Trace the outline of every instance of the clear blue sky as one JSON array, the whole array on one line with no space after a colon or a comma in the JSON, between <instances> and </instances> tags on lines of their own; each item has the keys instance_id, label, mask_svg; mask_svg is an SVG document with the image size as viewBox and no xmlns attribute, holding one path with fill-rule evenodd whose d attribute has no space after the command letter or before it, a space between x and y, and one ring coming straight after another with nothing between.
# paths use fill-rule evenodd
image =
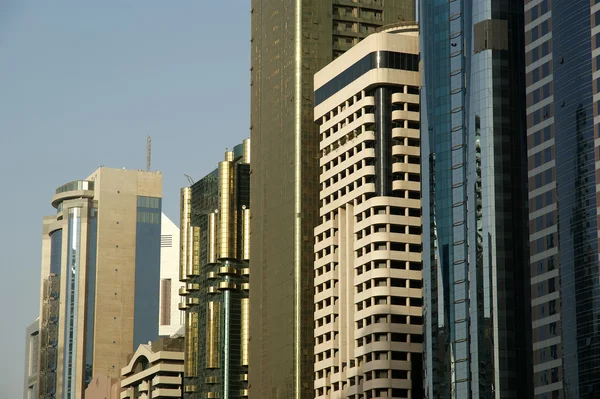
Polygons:
<instances>
[{"instance_id":1,"label":"clear blue sky","mask_svg":"<svg viewBox=\"0 0 600 399\"><path fill-rule=\"evenodd\" d=\"M227 147L232 147L249 134L249 69L250 5L248 0L211 1L195 0L126 0L80 1L0 0L0 188L0 208L3 212L0 233L0 341L3 345L0 360L0 399L22 398L25 327L38 315L41 231L42 216L54 213L49 201L56 187L68 181L84 178L100 165L144 170L146 137L151 134L153 146L152 167L164 173L164 212L178 224L179 188L187 184L184 173L197 179L213 169Z\"/></svg>"}]
</instances>

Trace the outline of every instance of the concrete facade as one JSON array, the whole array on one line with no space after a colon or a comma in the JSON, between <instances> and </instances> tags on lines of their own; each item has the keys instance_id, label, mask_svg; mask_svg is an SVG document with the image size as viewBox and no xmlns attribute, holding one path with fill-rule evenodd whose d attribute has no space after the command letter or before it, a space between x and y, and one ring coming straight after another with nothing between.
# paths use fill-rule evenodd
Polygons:
<instances>
[{"instance_id":1,"label":"concrete facade","mask_svg":"<svg viewBox=\"0 0 600 399\"><path fill-rule=\"evenodd\" d=\"M82 397L86 386L96 374L117 378L135 344L158 338L158 298L160 267L160 238L162 177L159 173L101 167L86 179L68 183L58 188L51 201L57 215L45 217L43 222L40 333L41 339L39 392L49 397L73 399Z\"/></svg>"},{"instance_id":2,"label":"concrete facade","mask_svg":"<svg viewBox=\"0 0 600 399\"><path fill-rule=\"evenodd\" d=\"M184 362L184 338L162 338L155 342L140 345L127 364L121 371L121 386L120 399L163 398L182 398Z\"/></svg>"},{"instance_id":3,"label":"concrete facade","mask_svg":"<svg viewBox=\"0 0 600 399\"><path fill-rule=\"evenodd\" d=\"M160 290L159 335L163 337L168 337L177 333L180 328L184 325L185 317L185 312L179 309L180 296L179 295L179 274L180 232L178 227L164 214L162 214L161 227L160 284Z\"/></svg>"},{"instance_id":4,"label":"concrete facade","mask_svg":"<svg viewBox=\"0 0 600 399\"><path fill-rule=\"evenodd\" d=\"M120 399L120 380L116 378L112 378L102 375L95 375L92 380L89 384L85 391L85 399Z\"/></svg>"},{"instance_id":5,"label":"concrete facade","mask_svg":"<svg viewBox=\"0 0 600 399\"><path fill-rule=\"evenodd\" d=\"M418 27L414 24L400 24L369 36L315 75L315 119L320 126L320 224L315 228L314 331L314 397L319 399L348 398L352 399L388 397L401 398L422 398L422 353L423 347L420 167Z\"/></svg>"},{"instance_id":6,"label":"concrete facade","mask_svg":"<svg viewBox=\"0 0 600 399\"><path fill-rule=\"evenodd\" d=\"M34 322L29 325L26 330L25 341L25 356L24 379L24 384L23 399L37 399L38 391L39 352L39 317Z\"/></svg>"}]
</instances>

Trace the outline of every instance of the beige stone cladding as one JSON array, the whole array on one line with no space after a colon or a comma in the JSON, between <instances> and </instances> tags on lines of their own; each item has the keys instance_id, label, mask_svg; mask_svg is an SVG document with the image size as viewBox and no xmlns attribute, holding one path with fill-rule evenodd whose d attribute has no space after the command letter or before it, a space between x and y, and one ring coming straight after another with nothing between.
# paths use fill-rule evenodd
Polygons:
<instances>
[{"instance_id":1,"label":"beige stone cladding","mask_svg":"<svg viewBox=\"0 0 600 399\"><path fill-rule=\"evenodd\" d=\"M101 168L87 179L96 182L95 199L98 205L98 230L96 288L96 304L94 340L94 373L98 372L114 378L119 376L119 370L127 360L127 355L131 352L133 345L135 267L137 202L137 196L162 197L162 174L129 170Z\"/></svg>"},{"instance_id":2,"label":"beige stone cladding","mask_svg":"<svg viewBox=\"0 0 600 399\"><path fill-rule=\"evenodd\" d=\"M365 57L374 57L373 65L343 82L315 107L314 118L320 126L320 223L315 229L314 394L314 398L372 398L381 397L410 398L419 397L422 344L422 288L419 111L418 33L416 26L406 24L371 35L315 75L315 90L319 90ZM414 61L412 70L386 67L380 59L388 54L407 57ZM388 190L380 193L381 180L390 181ZM387 89L387 98L377 94L380 87ZM377 140L389 140L390 146L384 147ZM382 119L389 121L387 129L382 127Z\"/></svg>"},{"instance_id":3,"label":"beige stone cladding","mask_svg":"<svg viewBox=\"0 0 600 399\"><path fill-rule=\"evenodd\" d=\"M155 172L107 168L101 167L84 180L73 181L58 188L51 202L56 209L56 215L45 217L43 221L40 332L40 393L50 394L54 389L56 398L65 396L68 392L73 399L83 397L89 372L86 372L86 364L91 365L94 375L103 375L109 378L119 378L120 368L127 363L127 356L133 349L136 252L136 232L138 196L162 198L162 174ZM93 362L85 353L93 347ZM96 230L92 233L92 219L96 222ZM65 353L70 353L71 362L65 359Z\"/></svg>"},{"instance_id":4,"label":"beige stone cladding","mask_svg":"<svg viewBox=\"0 0 600 399\"><path fill-rule=\"evenodd\" d=\"M96 375L92 380L88 386L85 391L85 399L120 399L120 383L119 379L113 378L108 377L103 375Z\"/></svg>"}]
</instances>

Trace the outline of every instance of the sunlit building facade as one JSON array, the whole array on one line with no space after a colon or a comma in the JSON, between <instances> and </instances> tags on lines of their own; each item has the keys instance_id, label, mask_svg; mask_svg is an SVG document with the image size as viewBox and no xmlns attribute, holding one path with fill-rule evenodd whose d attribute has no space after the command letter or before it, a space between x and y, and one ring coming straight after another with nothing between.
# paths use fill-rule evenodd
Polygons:
<instances>
[{"instance_id":1,"label":"sunlit building facade","mask_svg":"<svg viewBox=\"0 0 600 399\"><path fill-rule=\"evenodd\" d=\"M186 398L239 398L248 396L249 293L250 227L250 139L225 153L225 158L214 171L181 192L181 248L180 279L184 284L180 292L184 296L180 307L186 311L186 337L184 394Z\"/></svg>"},{"instance_id":2,"label":"sunlit building facade","mask_svg":"<svg viewBox=\"0 0 600 399\"><path fill-rule=\"evenodd\" d=\"M415 21L415 2L411 0L338 1L334 0L251 0L251 135L254 160L251 173L252 197L252 252L254 271L250 277L253 293L252 297L250 395L253 399L312 398L313 358L313 292L314 228L319 222L319 166L318 162L319 132L313 118L314 98L313 76L320 69L381 26L403 20Z\"/></svg>"},{"instance_id":3,"label":"sunlit building facade","mask_svg":"<svg viewBox=\"0 0 600 399\"><path fill-rule=\"evenodd\" d=\"M422 293L419 108L419 49L418 26L413 22L384 27L382 32L373 34L315 74L315 119L320 126L320 223L315 230L315 296L314 397L319 399L340 398L356 399L385 397L404 398L421 398L423 394L422 365Z\"/></svg>"},{"instance_id":4,"label":"sunlit building facade","mask_svg":"<svg viewBox=\"0 0 600 399\"><path fill-rule=\"evenodd\" d=\"M139 345L136 351L132 355L129 361L121 370L120 391L119 399L138 399L149 398L164 399L175 398L179 399L183 398L184 345L184 337L177 338L162 338L154 342Z\"/></svg>"},{"instance_id":5,"label":"sunlit building facade","mask_svg":"<svg viewBox=\"0 0 600 399\"><path fill-rule=\"evenodd\" d=\"M135 346L158 338L161 215L162 199L162 177L161 173L107 168L101 167L86 179L71 182L59 187L51 199L57 214L44 218L42 240L41 303L40 326L39 395L44 398L76 399L82 397L86 387L95 373L116 379Z\"/></svg>"}]
</instances>

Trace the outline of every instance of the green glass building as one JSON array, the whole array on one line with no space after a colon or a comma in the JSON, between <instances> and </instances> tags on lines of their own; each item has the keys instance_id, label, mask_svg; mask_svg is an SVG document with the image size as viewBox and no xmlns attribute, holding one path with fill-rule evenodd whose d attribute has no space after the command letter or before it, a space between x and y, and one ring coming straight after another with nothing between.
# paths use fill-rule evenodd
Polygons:
<instances>
[{"instance_id":1,"label":"green glass building","mask_svg":"<svg viewBox=\"0 0 600 399\"><path fill-rule=\"evenodd\" d=\"M251 247L253 272L250 278L252 315L250 329L250 398L255 399L295 398L313 398L313 342L314 338L313 297L314 228L319 222L319 175L318 158L319 132L313 118L314 97L313 75L331 61L382 25L415 20L415 2L411 0L251 0L251 135L253 158L251 177L252 229L253 233Z\"/></svg>"},{"instance_id":2,"label":"green glass building","mask_svg":"<svg viewBox=\"0 0 600 399\"><path fill-rule=\"evenodd\" d=\"M184 387L185 398L240 398L248 395L249 285L249 231L250 217L249 188L250 154L249 139L225 153L225 158L216 169L190 187L182 189L181 206L181 247L180 278L185 284L179 292L187 298L180 306L186 313L186 341Z\"/></svg>"}]
</instances>

